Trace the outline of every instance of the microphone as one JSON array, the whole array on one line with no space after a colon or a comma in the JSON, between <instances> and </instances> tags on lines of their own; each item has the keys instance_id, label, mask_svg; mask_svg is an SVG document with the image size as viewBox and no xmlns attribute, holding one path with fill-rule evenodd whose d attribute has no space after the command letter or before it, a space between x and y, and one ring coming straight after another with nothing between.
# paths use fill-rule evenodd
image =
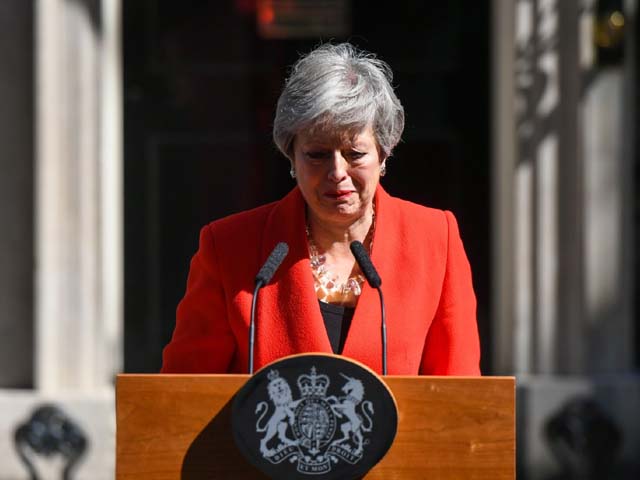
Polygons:
<instances>
[{"instance_id":1,"label":"microphone","mask_svg":"<svg viewBox=\"0 0 640 480\"><path fill-rule=\"evenodd\" d=\"M248 373L253 375L254 365L254 352L255 330L255 312L258 292L260 288L268 284L288 253L289 249L287 243L280 242L274 248L256 276L251 308L251 313L249 331L249 350Z\"/></svg>"},{"instance_id":2,"label":"microphone","mask_svg":"<svg viewBox=\"0 0 640 480\"><path fill-rule=\"evenodd\" d=\"M350 248L355 258L370 286L377 289L380 288L382 282L366 250L361 242L356 240L350 244Z\"/></svg>"},{"instance_id":3,"label":"microphone","mask_svg":"<svg viewBox=\"0 0 640 480\"><path fill-rule=\"evenodd\" d=\"M373 288L377 289L379 296L381 308L381 329L382 351L382 369L383 375L387 375L387 341L386 318L384 299L381 288L382 281L375 268L363 244L359 241L354 241L350 244L350 248L359 266L369 285Z\"/></svg>"},{"instance_id":4,"label":"microphone","mask_svg":"<svg viewBox=\"0 0 640 480\"><path fill-rule=\"evenodd\" d=\"M255 283L264 286L269 282L277 270L288 253L288 245L283 242L279 242L275 247L256 276Z\"/></svg>"}]
</instances>

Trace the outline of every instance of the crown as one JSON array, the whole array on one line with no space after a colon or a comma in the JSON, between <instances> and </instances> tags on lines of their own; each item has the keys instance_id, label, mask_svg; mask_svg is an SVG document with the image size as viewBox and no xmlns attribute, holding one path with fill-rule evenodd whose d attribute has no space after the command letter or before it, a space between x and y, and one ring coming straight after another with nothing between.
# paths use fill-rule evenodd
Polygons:
<instances>
[{"instance_id":1,"label":"crown","mask_svg":"<svg viewBox=\"0 0 640 480\"><path fill-rule=\"evenodd\" d=\"M302 396L306 397L311 396L325 396L325 395L330 383L329 377L325 374L317 375L315 367L312 367L310 375L303 374L298 377L297 384Z\"/></svg>"},{"instance_id":2,"label":"crown","mask_svg":"<svg viewBox=\"0 0 640 480\"><path fill-rule=\"evenodd\" d=\"M279 373L277 370L273 370L273 369L268 372L267 376L270 381L272 381L279 377Z\"/></svg>"}]
</instances>

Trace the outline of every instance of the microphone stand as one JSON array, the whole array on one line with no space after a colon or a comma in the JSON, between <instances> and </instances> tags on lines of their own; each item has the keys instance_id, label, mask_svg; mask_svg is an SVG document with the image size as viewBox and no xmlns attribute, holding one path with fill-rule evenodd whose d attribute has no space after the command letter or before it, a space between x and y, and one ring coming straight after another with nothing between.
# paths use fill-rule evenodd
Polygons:
<instances>
[{"instance_id":1,"label":"microphone stand","mask_svg":"<svg viewBox=\"0 0 640 480\"><path fill-rule=\"evenodd\" d=\"M366 250L361 242L356 240L350 243L350 248L368 283L371 287L377 289L379 295L381 308L381 332L382 354L382 371L383 375L387 376L387 342L386 313L384 300L381 288L382 281L375 268Z\"/></svg>"},{"instance_id":2,"label":"microphone stand","mask_svg":"<svg viewBox=\"0 0 640 480\"><path fill-rule=\"evenodd\" d=\"M386 313L384 300L381 288L379 285L376 289L377 289L380 300L381 310L381 330L382 352L382 372L385 377L387 374L387 338L386 317Z\"/></svg>"},{"instance_id":3,"label":"microphone stand","mask_svg":"<svg viewBox=\"0 0 640 480\"><path fill-rule=\"evenodd\" d=\"M254 354L255 332L255 314L257 301L258 291L264 284L259 280L256 284L254 289L251 307L251 312L249 330L249 350L248 369L248 373L252 376L254 369Z\"/></svg>"}]
</instances>

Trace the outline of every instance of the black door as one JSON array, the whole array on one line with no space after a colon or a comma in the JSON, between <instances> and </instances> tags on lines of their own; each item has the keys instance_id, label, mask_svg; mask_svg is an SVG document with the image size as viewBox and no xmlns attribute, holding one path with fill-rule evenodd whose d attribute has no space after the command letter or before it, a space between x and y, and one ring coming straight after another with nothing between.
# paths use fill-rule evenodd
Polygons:
<instances>
[{"instance_id":1,"label":"black door","mask_svg":"<svg viewBox=\"0 0 640 480\"><path fill-rule=\"evenodd\" d=\"M455 212L473 269L483 350L489 351L490 220L489 119L489 1L468 2L464 0L384 2L338 0L284 2L302 9L313 3L333 20L324 36L321 25L309 25L309 19L321 18L322 11L290 21L290 38L264 38L258 27L258 20L269 21L259 0L123 1L124 30L125 138L125 371L130 372L155 372L160 368L162 347L168 342L174 325L176 306L183 293L190 259L197 248L199 227L214 219L282 197L293 186L287 160L280 156L271 142L271 126L275 104L287 70L300 53L309 51L322 40L349 41L389 62L394 72L398 95L405 107L407 124L403 139L390 162L383 184L391 194L431 206ZM488 354L483 355L483 371L490 369ZM308 37L297 37L305 28L316 33Z\"/></svg>"}]
</instances>

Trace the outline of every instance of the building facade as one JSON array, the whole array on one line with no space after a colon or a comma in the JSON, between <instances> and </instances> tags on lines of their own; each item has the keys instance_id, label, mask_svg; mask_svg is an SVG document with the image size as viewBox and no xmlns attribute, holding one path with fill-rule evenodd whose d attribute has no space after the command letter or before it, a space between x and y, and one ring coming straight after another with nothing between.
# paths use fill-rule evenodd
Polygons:
<instances>
[{"instance_id":1,"label":"building facade","mask_svg":"<svg viewBox=\"0 0 640 480\"><path fill-rule=\"evenodd\" d=\"M485 374L516 375L518 383L518 473L520 478L565 478L577 468L602 469L621 478L637 478L640 441L640 405L637 235L640 218L638 182L637 0L494 0L490 2L408 2L408 12L381 10L358 1L295 2L300 14L284 26L267 22L265 1L123 2L119 0L6 0L0 4L0 135L4 149L0 159L0 218L4 227L0 245L0 479L29 478L13 436L42 407L55 406L88 441L75 470L76 478L113 478L115 442L114 379L117 372L157 372L161 350L171 332L175 305L181 294L198 227L214 218L279 197L289 188L286 164L271 147L269 133L272 109L288 64L323 38L352 40L391 63L408 116L404 140L391 163L386 188L409 199L456 211L474 271ZM570 420L584 426L582 439L624 439L609 442L610 451L562 450L574 438L553 426ZM67 459L28 453L39 470L52 478ZM608 426L600 435L588 418ZM244 186L232 193L228 184Z\"/></svg>"}]
</instances>

